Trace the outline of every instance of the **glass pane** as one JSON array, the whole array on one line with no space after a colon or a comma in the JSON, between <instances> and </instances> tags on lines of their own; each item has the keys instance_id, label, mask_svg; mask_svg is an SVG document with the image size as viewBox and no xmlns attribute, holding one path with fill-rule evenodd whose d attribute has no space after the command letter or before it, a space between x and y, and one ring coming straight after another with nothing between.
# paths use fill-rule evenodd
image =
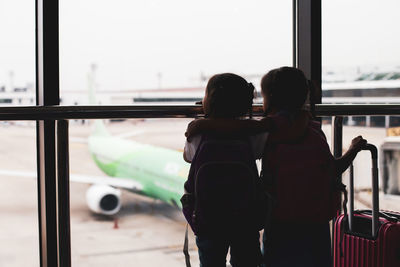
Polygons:
<instances>
[{"instance_id":1,"label":"glass pane","mask_svg":"<svg viewBox=\"0 0 400 267\"><path fill-rule=\"evenodd\" d=\"M0 158L0 212L1 216L0 225L0 266L8 266L12 267L23 266L39 266L39 250L37 184L36 159L36 131L34 122L0 122L0 145L1 149Z\"/></svg>"},{"instance_id":2,"label":"glass pane","mask_svg":"<svg viewBox=\"0 0 400 267\"><path fill-rule=\"evenodd\" d=\"M399 210L400 190L400 171L398 173L400 157L400 128L396 127L385 128L385 124L393 120L392 116L366 116L364 117L345 117L343 131L343 153L345 153L349 147L353 138L361 134L368 142L377 146L378 150L379 183L381 191L388 195L381 195L380 200L380 209L387 210ZM354 170L355 200L355 208L363 209L370 208L372 204L370 191L372 186L371 167L371 154L365 150L359 153L354 162ZM329 143L331 142L332 132L331 123L323 123L323 130ZM345 184L349 185L349 171L347 170L343 175L343 180ZM367 124L370 120L371 126L366 128L365 123L357 124L362 118ZM380 122L373 125L373 121ZM381 125L380 128L377 124Z\"/></svg>"},{"instance_id":3,"label":"glass pane","mask_svg":"<svg viewBox=\"0 0 400 267\"><path fill-rule=\"evenodd\" d=\"M400 104L400 98L400 52L398 48L400 44L400 30L398 26L396 10L400 9L400 2L395 0L384 0L379 2L371 0L339 1L328 0L322 2L322 27L323 37L322 41L323 77L322 91L323 97L322 102L334 104ZM380 168L380 188L386 192L396 192L397 189L385 189L389 179L395 188L396 178L384 178L384 161L390 158L395 158L396 152L383 152L382 148L391 140L397 145L399 120L397 116L350 116L344 118L345 127L344 134L345 147L349 145L352 137L361 134L370 142L379 148ZM360 173L356 174L356 186L360 191L371 187L369 171L368 155L365 151L356 161L362 161L354 168ZM381 198L381 210L386 205L389 198ZM398 205L386 208L386 209L399 210L400 206ZM368 197L367 203L371 203Z\"/></svg>"},{"instance_id":4,"label":"glass pane","mask_svg":"<svg viewBox=\"0 0 400 267\"><path fill-rule=\"evenodd\" d=\"M178 0L166 1L159 0L141 1L83 1L60 1L60 48L61 96L63 105L94 103L87 98L88 88L96 88L98 104L191 104L202 98L204 85L211 75L223 72L233 72L244 76L258 87L261 76L272 68L292 64L292 1L264 1L260 0L242 1L203 1L199 2Z\"/></svg>"},{"instance_id":5,"label":"glass pane","mask_svg":"<svg viewBox=\"0 0 400 267\"><path fill-rule=\"evenodd\" d=\"M35 103L35 8L35 2L28 0L12 1L14 0L2 0L0 3L0 32L2 40L0 46L0 106L19 105L34 105Z\"/></svg>"},{"instance_id":6,"label":"glass pane","mask_svg":"<svg viewBox=\"0 0 400 267\"><path fill-rule=\"evenodd\" d=\"M400 7L400 2L395 0L374 1L370 0L365 1L361 0L350 1L340 0L328 0L322 2L322 30L323 36L322 40L323 82L323 103L400 103L400 67L398 63L400 59L400 52L398 48L400 44L400 30L397 24L397 11Z\"/></svg>"},{"instance_id":7,"label":"glass pane","mask_svg":"<svg viewBox=\"0 0 400 267\"><path fill-rule=\"evenodd\" d=\"M183 134L189 119L139 119L138 120L96 121L85 122L77 121L70 121L71 216L72 262L74 266L125 266L127 262L140 266L177 266L184 265L183 245L186 223L181 210L178 206L179 200L183 193L183 185L187 178L189 164L183 161L182 152L185 140ZM194 267L199 264L194 237L189 229L189 243L192 263ZM120 200L121 206L120 211L117 207Z\"/></svg>"}]
</instances>

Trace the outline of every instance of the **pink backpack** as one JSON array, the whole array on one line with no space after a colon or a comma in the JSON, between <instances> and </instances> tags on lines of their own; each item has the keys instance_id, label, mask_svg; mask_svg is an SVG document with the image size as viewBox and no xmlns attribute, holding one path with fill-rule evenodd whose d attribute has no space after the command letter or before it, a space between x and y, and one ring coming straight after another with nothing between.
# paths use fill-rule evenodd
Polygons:
<instances>
[{"instance_id":1,"label":"pink backpack","mask_svg":"<svg viewBox=\"0 0 400 267\"><path fill-rule=\"evenodd\" d=\"M272 220L280 222L288 222L293 220L307 222L327 222L337 215L337 212L340 208L340 195L343 188L334 173L334 159L318 122L311 121L302 140L296 143L269 145L267 149L263 164L263 180L269 192L275 200L274 204Z\"/></svg>"}]
</instances>

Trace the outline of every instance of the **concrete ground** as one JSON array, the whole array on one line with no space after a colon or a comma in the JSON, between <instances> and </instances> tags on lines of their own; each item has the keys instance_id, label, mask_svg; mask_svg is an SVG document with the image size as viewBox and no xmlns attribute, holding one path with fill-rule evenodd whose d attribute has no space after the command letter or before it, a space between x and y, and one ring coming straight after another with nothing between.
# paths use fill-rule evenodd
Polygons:
<instances>
[{"instance_id":1,"label":"concrete ground","mask_svg":"<svg viewBox=\"0 0 400 267\"><path fill-rule=\"evenodd\" d=\"M125 192L122 196L122 209L115 217L98 216L90 212L86 205L85 194L89 185L85 184L71 183L71 222L72 266L114 266L185 266L182 248L186 223L180 211L162 202ZM0 181L0 267L29 266L39 266L38 226L37 211L37 184L35 178L24 178L2 175ZM36 136L34 124L28 123L9 123L0 125L0 169L36 172ZM183 133L188 120L184 119L172 120L136 120L108 123L107 127L112 134L121 135L140 142L149 143L179 150L183 148L184 140ZM86 141L91 129L89 125L70 121L70 170L72 174L103 175L90 158ZM361 134L371 142L378 145L384 140L385 129L346 127L344 131L344 143L347 148L352 136ZM356 163L356 185L368 185L370 168L368 153L359 158L360 163ZM400 211L399 199L391 200L382 196L381 207ZM190 241L192 266L198 266L197 252L192 234ZM361 201L355 204L359 207L369 206L369 192L358 195ZM330 127L324 126L325 131L330 141Z\"/></svg>"}]
</instances>

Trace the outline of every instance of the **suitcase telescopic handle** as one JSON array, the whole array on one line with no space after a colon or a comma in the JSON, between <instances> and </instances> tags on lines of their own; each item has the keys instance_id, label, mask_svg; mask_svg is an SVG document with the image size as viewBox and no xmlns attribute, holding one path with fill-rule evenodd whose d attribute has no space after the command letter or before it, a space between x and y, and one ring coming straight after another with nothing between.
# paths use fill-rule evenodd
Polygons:
<instances>
[{"instance_id":1,"label":"suitcase telescopic handle","mask_svg":"<svg viewBox=\"0 0 400 267\"><path fill-rule=\"evenodd\" d=\"M366 150L370 151L371 155L372 163L372 226L371 233L372 237L376 237L377 232L378 228L379 216L379 188L378 165L378 159L377 161L378 154L377 147L369 143L364 146L362 150ZM350 178L349 187L350 191L349 214L349 230L353 232L354 210L354 180L353 163L350 166Z\"/></svg>"}]
</instances>

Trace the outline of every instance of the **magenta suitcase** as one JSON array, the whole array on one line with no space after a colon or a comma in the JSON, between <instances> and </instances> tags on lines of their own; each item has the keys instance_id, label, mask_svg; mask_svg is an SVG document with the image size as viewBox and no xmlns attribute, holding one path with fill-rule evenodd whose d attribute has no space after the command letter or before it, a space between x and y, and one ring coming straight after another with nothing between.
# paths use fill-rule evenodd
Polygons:
<instances>
[{"instance_id":1,"label":"magenta suitcase","mask_svg":"<svg viewBox=\"0 0 400 267\"><path fill-rule=\"evenodd\" d=\"M367 144L365 150L371 151L372 161L372 198L373 210L358 210L354 211L354 200L353 177L352 165L350 171L350 184L349 189L350 193L349 202L349 212L348 216L343 214L338 217L335 223L334 238L334 267L400 267L400 213L384 211L379 211L379 196L377 156L377 150L375 146Z\"/></svg>"}]
</instances>

